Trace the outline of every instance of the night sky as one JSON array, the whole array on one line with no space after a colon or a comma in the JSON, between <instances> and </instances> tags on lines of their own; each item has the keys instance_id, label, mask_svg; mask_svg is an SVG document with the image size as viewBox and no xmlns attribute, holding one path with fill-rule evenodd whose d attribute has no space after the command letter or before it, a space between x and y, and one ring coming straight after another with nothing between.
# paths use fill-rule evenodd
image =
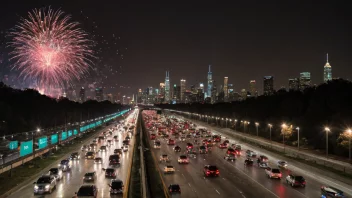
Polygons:
<instances>
[{"instance_id":1,"label":"night sky","mask_svg":"<svg viewBox=\"0 0 352 198\"><path fill-rule=\"evenodd\" d=\"M4 36L8 30L14 26L21 16L25 16L30 9L50 6L54 9L60 8L67 13L72 15L72 19L81 23L84 30L90 33L97 43L95 50L99 58L96 67L100 77L104 78L105 86L118 87L117 91L127 94L136 93L138 88L145 88L149 86L157 87L164 79L166 70L170 70L171 84L179 83L181 78L187 79L187 86L201 82L205 83L209 63L213 66L213 76L218 85L223 83L223 76L229 76L229 83L233 83L236 92L243 88L248 89L250 80L257 80L259 93L262 93L262 78L266 75L273 75L275 79L275 88L279 88L283 85L287 87L288 78L298 77L300 72L310 71L314 85L323 82L323 67L326 61L326 53L329 53L329 61L332 66L333 77L352 78L351 55L351 14L347 1L316 1L312 3L308 1L294 1L294 3L277 3L280 1L250 1L233 1L229 3L214 3L217 1L199 1L195 3L187 3L164 1L142 1L145 3L133 3L129 1L72 1L57 1L61 3L43 1L14 0L6 2L2 0L0 10L0 41L5 42ZM0 47L0 66L4 71L8 71L9 63L7 59L8 48Z\"/></svg>"}]
</instances>

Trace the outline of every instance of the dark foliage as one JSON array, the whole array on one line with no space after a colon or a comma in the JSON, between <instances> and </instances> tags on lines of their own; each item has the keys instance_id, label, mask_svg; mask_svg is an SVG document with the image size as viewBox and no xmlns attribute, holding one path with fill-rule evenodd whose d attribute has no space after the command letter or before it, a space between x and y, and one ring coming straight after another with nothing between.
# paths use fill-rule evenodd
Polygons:
<instances>
[{"instance_id":1,"label":"dark foliage","mask_svg":"<svg viewBox=\"0 0 352 198\"><path fill-rule=\"evenodd\" d=\"M35 90L29 89L24 90L24 91L11 88L0 82L0 135L9 134L13 134L21 132L32 131L38 127L43 128L47 128L62 125L66 123L72 123L87 120L113 113L126 108L119 104L113 104L108 101L99 102L91 100L83 103L74 102L64 98L58 100L42 95Z\"/></svg>"},{"instance_id":2,"label":"dark foliage","mask_svg":"<svg viewBox=\"0 0 352 198\"><path fill-rule=\"evenodd\" d=\"M322 84L316 87L308 88L304 92L296 91L289 91L281 90L271 96L260 96L256 98L251 98L241 102L208 104L182 104L172 105L162 104L157 106L164 108L190 112L225 118L243 120L247 120L251 122L250 129L251 134L256 134L256 128L253 122L259 122L259 135L263 137L269 138L269 132L268 123L273 124L272 137L274 141L282 142L281 129L280 127L282 123L300 127L300 137L308 140L308 145L315 149L325 149L325 135L324 126L329 126L331 130L329 137L329 152L341 155L346 155L348 149L342 148L338 137L350 126L352 119L352 82L339 79L331 81L326 84ZM292 135L286 143L293 145L297 142L297 131L293 131ZM243 130L243 125L237 121L237 129Z\"/></svg>"}]
</instances>

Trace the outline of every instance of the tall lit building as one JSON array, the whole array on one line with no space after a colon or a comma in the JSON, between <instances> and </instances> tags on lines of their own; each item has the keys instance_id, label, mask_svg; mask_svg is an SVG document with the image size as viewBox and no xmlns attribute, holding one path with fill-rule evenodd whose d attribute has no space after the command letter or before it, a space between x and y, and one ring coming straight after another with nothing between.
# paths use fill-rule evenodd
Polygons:
<instances>
[{"instance_id":1,"label":"tall lit building","mask_svg":"<svg viewBox=\"0 0 352 198\"><path fill-rule=\"evenodd\" d=\"M148 95L153 95L153 87L149 87L148 90L149 91Z\"/></svg>"},{"instance_id":2,"label":"tall lit building","mask_svg":"<svg viewBox=\"0 0 352 198\"><path fill-rule=\"evenodd\" d=\"M180 82L180 92L181 102L184 102L185 100L184 94L186 90L186 80L185 79L181 79Z\"/></svg>"},{"instance_id":3,"label":"tall lit building","mask_svg":"<svg viewBox=\"0 0 352 198\"><path fill-rule=\"evenodd\" d=\"M328 53L327 56L327 61L324 67L324 82L326 83L327 81L331 81L332 79L332 68L328 61Z\"/></svg>"},{"instance_id":4,"label":"tall lit building","mask_svg":"<svg viewBox=\"0 0 352 198\"><path fill-rule=\"evenodd\" d=\"M160 95L162 95L164 98L165 92L165 83L160 83L159 87Z\"/></svg>"},{"instance_id":5,"label":"tall lit building","mask_svg":"<svg viewBox=\"0 0 352 198\"><path fill-rule=\"evenodd\" d=\"M249 90L252 97L257 97L258 95L258 93L256 87L256 81L254 80L250 80L250 82L249 86L250 90Z\"/></svg>"},{"instance_id":6,"label":"tall lit building","mask_svg":"<svg viewBox=\"0 0 352 198\"><path fill-rule=\"evenodd\" d=\"M242 89L241 92L241 96L242 100L245 100L247 97L247 93L246 89Z\"/></svg>"},{"instance_id":7,"label":"tall lit building","mask_svg":"<svg viewBox=\"0 0 352 198\"><path fill-rule=\"evenodd\" d=\"M202 93L206 93L204 91L204 84L202 83L199 84L199 89L203 90L202 91ZM198 90L198 92L199 92L199 91Z\"/></svg>"},{"instance_id":8,"label":"tall lit building","mask_svg":"<svg viewBox=\"0 0 352 198\"><path fill-rule=\"evenodd\" d=\"M180 94L181 90L179 85L178 87L175 83L173 86L173 91L172 100L177 103L178 102L180 102Z\"/></svg>"},{"instance_id":9,"label":"tall lit building","mask_svg":"<svg viewBox=\"0 0 352 198\"><path fill-rule=\"evenodd\" d=\"M288 84L289 90L298 90L299 88L299 79L297 78L292 78L294 79L289 79L289 86Z\"/></svg>"},{"instance_id":10,"label":"tall lit building","mask_svg":"<svg viewBox=\"0 0 352 198\"><path fill-rule=\"evenodd\" d=\"M99 87L95 89L95 99L98 101L103 101L104 100L103 95L103 88L101 87Z\"/></svg>"},{"instance_id":11,"label":"tall lit building","mask_svg":"<svg viewBox=\"0 0 352 198\"><path fill-rule=\"evenodd\" d=\"M214 80L212 80L212 84L211 97L211 102L212 104L217 102L216 98L217 96L217 88L216 81Z\"/></svg>"},{"instance_id":12,"label":"tall lit building","mask_svg":"<svg viewBox=\"0 0 352 198\"><path fill-rule=\"evenodd\" d=\"M170 82L169 75L169 71L166 71L165 84L165 102L168 103L169 103L170 99Z\"/></svg>"},{"instance_id":13,"label":"tall lit building","mask_svg":"<svg viewBox=\"0 0 352 198\"><path fill-rule=\"evenodd\" d=\"M228 84L228 102L230 102L234 101L234 88L233 84Z\"/></svg>"},{"instance_id":14,"label":"tall lit building","mask_svg":"<svg viewBox=\"0 0 352 198\"><path fill-rule=\"evenodd\" d=\"M80 103L81 102L85 102L85 88L83 87L81 87L79 94Z\"/></svg>"},{"instance_id":15,"label":"tall lit building","mask_svg":"<svg viewBox=\"0 0 352 198\"><path fill-rule=\"evenodd\" d=\"M301 74L300 72L300 77L299 82L300 90L302 90L302 91L307 88L311 86L311 76L310 72L302 72Z\"/></svg>"},{"instance_id":16,"label":"tall lit building","mask_svg":"<svg viewBox=\"0 0 352 198\"><path fill-rule=\"evenodd\" d=\"M213 82L212 78L211 65L209 65L209 69L207 78L208 82L207 91L207 97L211 97L212 96ZM213 101L212 102L213 104Z\"/></svg>"},{"instance_id":17,"label":"tall lit building","mask_svg":"<svg viewBox=\"0 0 352 198\"><path fill-rule=\"evenodd\" d=\"M224 77L224 83L223 88L224 96L224 100L227 101L228 97L228 77Z\"/></svg>"},{"instance_id":18,"label":"tall lit building","mask_svg":"<svg viewBox=\"0 0 352 198\"><path fill-rule=\"evenodd\" d=\"M272 76L264 76L263 87L264 85L263 90L264 95L272 95L274 92L274 77Z\"/></svg>"}]
</instances>

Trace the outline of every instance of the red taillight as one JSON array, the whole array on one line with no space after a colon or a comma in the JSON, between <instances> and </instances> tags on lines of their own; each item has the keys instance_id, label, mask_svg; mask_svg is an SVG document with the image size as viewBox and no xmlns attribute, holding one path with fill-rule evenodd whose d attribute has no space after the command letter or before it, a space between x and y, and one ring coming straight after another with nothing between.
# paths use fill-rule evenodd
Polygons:
<instances>
[{"instance_id":1,"label":"red taillight","mask_svg":"<svg viewBox=\"0 0 352 198\"><path fill-rule=\"evenodd\" d=\"M172 192L172 189L170 189L170 192Z\"/></svg>"},{"instance_id":2,"label":"red taillight","mask_svg":"<svg viewBox=\"0 0 352 198\"><path fill-rule=\"evenodd\" d=\"M210 174L210 171L208 169L207 174Z\"/></svg>"},{"instance_id":3,"label":"red taillight","mask_svg":"<svg viewBox=\"0 0 352 198\"><path fill-rule=\"evenodd\" d=\"M279 177L282 177L282 174L280 172Z\"/></svg>"}]
</instances>

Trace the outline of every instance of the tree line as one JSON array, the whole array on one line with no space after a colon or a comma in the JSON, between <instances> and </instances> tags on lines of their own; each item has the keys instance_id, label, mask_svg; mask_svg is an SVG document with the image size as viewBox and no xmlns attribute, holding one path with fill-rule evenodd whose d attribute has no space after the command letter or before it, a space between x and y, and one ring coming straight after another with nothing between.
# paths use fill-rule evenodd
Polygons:
<instances>
[{"instance_id":1,"label":"tree line","mask_svg":"<svg viewBox=\"0 0 352 198\"><path fill-rule=\"evenodd\" d=\"M326 134L325 127L329 127L330 131L328 134L329 153L344 156L348 156L348 140L352 138L351 134L347 132L347 128L352 127L352 82L341 79L336 79L315 87L310 87L302 91L297 91L293 90L287 91L282 89L269 96L260 96L247 99L243 101L237 101L230 103L200 104L201 103L183 104L163 104L155 105L161 108L178 110L216 117L250 121L246 131L256 136L256 129L255 122L258 122L259 136L269 138L269 123L273 125L272 130L272 140L279 142L283 141L282 135L284 134L286 139L284 144L297 145L298 126L299 128L301 145L314 149L322 150L326 149ZM239 120L236 125L237 130L243 131L243 124ZM281 126L284 122L291 129L283 131ZM233 128L235 128L233 120L229 125ZM210 118L210 122L214 123L217 121Z\"/></svg>"},{"instance_id":2,"label":"tree line","mask_svg":"<svg viewBox=\"0 0 352 198\"><path fill-rule=\"evenodd\" d=\"M126 109L127 107L120 104L112 103L109 101L98 102L94 100L89 100L83 103L71 101L66 98L55 99L41 94L37 91L32 89L21 90L10 88L0 81L0 135L7 135L30 131L32 131L38 128L50 128L61 125L83 121L114 113L120 110Z\"/></svg>"}]
</instances>

